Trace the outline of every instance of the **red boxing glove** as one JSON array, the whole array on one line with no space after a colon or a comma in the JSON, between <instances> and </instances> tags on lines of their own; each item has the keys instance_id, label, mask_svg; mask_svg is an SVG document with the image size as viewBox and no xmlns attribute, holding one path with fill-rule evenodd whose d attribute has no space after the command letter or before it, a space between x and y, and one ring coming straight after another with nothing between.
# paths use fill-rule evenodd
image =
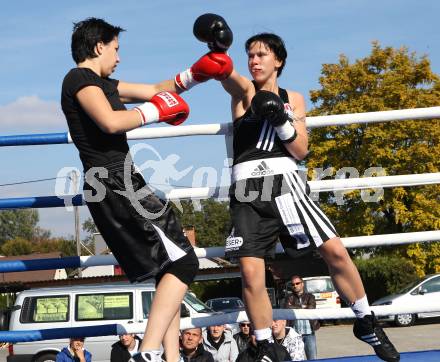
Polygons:
<instances>
[{"instance_id":1,"label":"red boxing glove","mask_svg":"<svg viewBox=\"0 0 440 362\"><path fill-rule=\"evenodd\" d=\"M189 106L177 93L171 92L160 92L152 97L150 101L134 108L141 115L141 126L148 124L159 122L165 122L175 126L184 122L189 117Z\"/></svg>"},{"instance_id":2,"label":"red boxing glove","mask_svg":"<svg viewBox=\"0 0 440 362\"><path fill-rule=\"evenodd\" d=\"M210 52L201 57L192 67L176 75L175 80L176 85L183 90L188 90L199 83L204 82L210 79L223 80L229 77L233 69L233 63L230 57L226 53Z\"/></svg>"}]
</instances>

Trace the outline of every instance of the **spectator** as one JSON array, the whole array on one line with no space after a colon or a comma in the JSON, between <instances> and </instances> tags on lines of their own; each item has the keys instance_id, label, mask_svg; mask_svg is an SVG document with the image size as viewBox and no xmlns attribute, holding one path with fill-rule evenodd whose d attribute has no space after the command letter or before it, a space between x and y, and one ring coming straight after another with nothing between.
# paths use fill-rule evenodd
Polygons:
<instances>
[{"instance_id":1,"label":"spectator","mask_svg":"<svg viewBox=\"0 0 440 362\"><path fill-rule=\"evenodd\" d=\"M259 351L257 347L257 342L254 334L251 328L250 335L250 340L246 349L239 354L237 358L236 362L252 362L259 361ZM289 353L285 347L277 343L273 343L274 349L275 354L279 361L286 361L290 360Z\"/></svg>"},{"instance_id":2,"label":"spectator","mask_svg":"<svg viewBox=\"0 0 440 362\"><path fill-rule=\"evenodd\" d=\"M244 321L239 323L240 332L236 333L233 337L237 344L238 349L239 353L245 350L247 347L250 341L250 322L248 321Z\"/></svg>"},{"instance_id":3,"label":"spectator","mask_svg":"<svg viewBox=\"0 0 440 362\"><path fill-rule=\"evenodd\" d=\"M201 328L191 328L182 331L181 338L181 357L184 362L214 362L214 359L211 353L205 350L202 343L202 332Z\"/></svg>"},{"instance_id":4,"label":"spectator","mask_svg":"<svg viewBox=\"0 0 440 362\"><path fill-rule=\"evenodd\" d=\"M84 337L72 337L70 339L69 346L64 348L57 354L56 358L56 362L92 362L92 357L91 353L84 349Z\"/></svg>"},{"instance_id":5,"label":"spectator","mask_svg":"<svg viewBox=\"0 0 440 362\"><path fill-rule=\"evenodd\" d=\"M316 309L316 302L313 294L305 292L303 279L297 275L291 277L292 290L292 294L288 299L286 305L287 308L302 309ZM315 332L320 326L319 321L315 320L294 320L294 329L302 336L304 342L304 346L307 359L312 360L317 358L317 349Z\"/></svg>"},{"instance_id":6,"label":"spectator","mask_svg":"<svg viewBox=\"0 0 440 362\"><path fill-rule=\"evenodd\" d=\"M203 333L203 344L205 349L212 354L215 362L234 362L238 355L238 349L237 344L233 338L231 331L226 329L224 325L217 325L215 326L209 326Z\"/></svg>"},{"instance_id":7,"label":"spectator","mask_svg":"<svg viewBox=\"0 0 440 362\"><path fill-rule=\"evenodd\" d=\"M304 343L301 335L300 335L292 328L286 326L286 320L274 320L272 327L272 331L275 342L276 343L285 347L290 355L290 360L295 361L302 361L306 359L304 347Z\"/></svg>"},{"instance_id":8,"label":"spectator","mask_svg":"<svg viewBox=\"0 0 440 362\"><path fill-rule=\"evenodd\" d=\"M127 362L133 355L137 353L140 345L142 341L137 335L133 334L124 334L119 336L119 341L112 345L111 355L110 362Z\"/></svg>"}]
</instances>

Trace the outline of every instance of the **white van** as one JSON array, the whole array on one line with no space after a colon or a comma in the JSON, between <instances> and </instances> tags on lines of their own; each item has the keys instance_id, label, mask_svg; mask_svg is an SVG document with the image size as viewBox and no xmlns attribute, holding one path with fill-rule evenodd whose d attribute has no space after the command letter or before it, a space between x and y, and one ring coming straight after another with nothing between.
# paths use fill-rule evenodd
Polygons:
<instances>
[{"instance_id":1,"label":"white van","mask_svg":"<svg viewBox=\"0 0 440 362\"><path fill-rule=\"evenodd\" d=\"M307 277L303 278L304 284L304 290L309 293L313 294L315 296L316 304L316 309L325 308L341 308L341 301L339 296L331 280L331 276L318 276L314 277ZM286 282L286 295L291 295L291 281Z\"/></svg>"},{"instance_id":2,"label":"white van","mask_svg":"<svg viewBox=\"0 0 440 362\"><path fill-rule=\"evenodd\" d=\"M9 330L14 331L35 330L51 328L60 328L93 326L116 323L125 326L134 326L139 325L139 330L144 330L155 290L154 284L146 283L133 284L125 283L117 283L81 286L71 286L26 290L18 295L10 317ZM69 339L61 339L30 342L22 342L14 344L10 347L10 354L7 358L7 362L48 362L55 361L55 356L64 347L68 345ZM92 355L93 362L106 362L110 360L111 345L119 340L117 336L86 337L85 347ZM212 311L192 294L186 293L183 303L191 317L207 315Z\"/></svg>"}]
</instances>

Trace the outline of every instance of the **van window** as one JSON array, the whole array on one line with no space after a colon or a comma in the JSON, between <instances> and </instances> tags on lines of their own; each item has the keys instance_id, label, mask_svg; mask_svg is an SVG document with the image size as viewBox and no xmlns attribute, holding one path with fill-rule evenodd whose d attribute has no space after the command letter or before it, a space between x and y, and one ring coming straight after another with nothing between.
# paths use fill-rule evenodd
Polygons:
<instances>
[{"instance_id":1,"label":"van window","mask_svg":"<svg viewBox=\"0 0 440 362\"><path fill-rule=\"evenodd\" d=\"M335 290L331 280L330 278L327 278L323 279L315 279L305 280L305 289L310 293L319 293L332 292Z\"/></svg>"},{"instance_id":2,"label":"van window","mask_svg":"<svg viewBox=\"0 0 440 362\"><path fill-rule=\"evenodd\" d=\"M152 302L154 296L154 292L149 292L146 291L142 292L142 305L143 317L144 319L148 318L149 312L151 308Z\"/></svg>"},{"instance_id":3,"label":"van window","mask_svg":"<svg viewBox=\"0 0 440 362\"><path fill-rule=\"evenodd\" d=\"M108 320L131 319L133 316L133 298L132 293L124 293L82 294L76 296L75 316L77 321L94 320Z\"/></svg>"},{"instance_id":4,"label":"van window","mask_svg":"<svg viewBox=\"0 0 440 362\"><path fill-rule=\"evenodd\" d=\"M28 297L25 298L21 309L20 320L23 323L65 322L69 320L69 296L65 295L60 295L58 296L50 296Z\"/></svg>"}]
</instances>

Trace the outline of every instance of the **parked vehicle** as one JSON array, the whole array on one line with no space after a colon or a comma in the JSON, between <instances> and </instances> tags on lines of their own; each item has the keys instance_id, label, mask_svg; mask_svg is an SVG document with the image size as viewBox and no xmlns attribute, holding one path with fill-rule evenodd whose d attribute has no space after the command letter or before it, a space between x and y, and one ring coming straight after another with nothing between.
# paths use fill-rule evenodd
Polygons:
<instances>
[{"instance_id":1,"label":"parked vehicle","mask_svg":"<svg viewBox=\"0 0 440 362\"><path fill-rule=\"evenodd\" d=\"M205 303L207 306L215 311L220 312L225 312L225 313L244 310L245 308L244 304L240 298L236 297L226 297L222 298L216 298L207 300Z\"/></svg>"},{"instance_id":2,"label":"parked vehicle","mask_svg":"<svg viewBox=\"0 0 440 362\"><path fill-rule=\"evenodd\" d=\"M125 283L117 283L81 286L72 286L26 290L18 294L15 304L10 313L9 326L9 331L17 331L34 330L50 328L62 328L105 325L117 323L123 326L139 326L139 330L144 330L149 313L155 289L154 284L146 283L133 284ZM10 349L10 354L7 358L7 362L46 362L55 361L56 354L69 343L67 338L62 339L15 343ZM111 345L118 340L118 336L101 336L99 337L88 337L85 341L85 348L93 354L93 362L108 362L110 358ZM212 315L212 311L201 301L188 292L183 301L183 312L192 317Z\"/></svg>"},{"instance_id":3,"label":"parked vehicle","mask_svg":"<svg viewBox=\"0 0 440 362\"><path fill-rule=\"evenodd\" d=\"M379 320L394 322L395 325L400 326L411 326L417 319L435 317L440 317L440 273L426 276L409 284L397 293L381 298L373 303L372 306L387 305L399 306L404 305L422 305L426 304L439 306L439 311L430 313L401 314L388 316L378 317Z\"/></svg>"},{"instance_id":4,"label":"parked vehicle","mask_svg":"<svg viewBox=\"0 0 440 362\"><path fill-rule=\"evenodd\" d=\"M307 277L303 278L304 284L304 290L309 293L313 294L315 296L316 304L316 309L325 308L341 308L341 301L339 296L333 284L330 276L318 276L314 277ZM291 293L291 281L287 281L285 288L285 294L287 298Z\"/></svg>"}]
</instances>

